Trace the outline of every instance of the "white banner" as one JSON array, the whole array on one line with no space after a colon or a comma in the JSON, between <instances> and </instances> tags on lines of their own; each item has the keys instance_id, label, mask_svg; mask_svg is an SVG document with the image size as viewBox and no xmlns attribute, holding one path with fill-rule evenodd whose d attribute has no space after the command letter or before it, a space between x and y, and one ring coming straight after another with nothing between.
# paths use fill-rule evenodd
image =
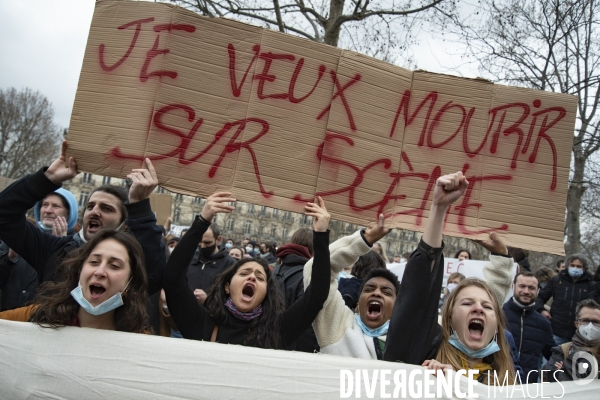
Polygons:
<instances>
[{"instance_id":1,"label":"white banner","mask_svg":"<svg viewBox=\"0 0 600 400\"><path fill-rule=\"evenodd\" d=\"M297 399L380 398L422 398L436 391L436 377L424 378L424 368L412 365L317 354L269 350L247 347L73 327L56 329L41 328L35 324L0 320L0 399L211 399ZM600 384L598 380L584 386L573 383L491 387L460 377L454 391L453 399L469 390L480 399L495 398L562 398L568 400L597 400ZM403 388L394 381L405 384ZM362 392L357 397L357 388Z\"/></svg>"}]
</instances>

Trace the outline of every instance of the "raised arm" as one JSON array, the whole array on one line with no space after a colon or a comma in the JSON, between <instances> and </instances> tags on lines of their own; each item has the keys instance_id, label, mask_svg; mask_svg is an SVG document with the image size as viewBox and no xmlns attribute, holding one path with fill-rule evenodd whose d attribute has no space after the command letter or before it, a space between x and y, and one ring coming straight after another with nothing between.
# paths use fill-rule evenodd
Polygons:
<instances>
[{"instance_id":1,"label":"raised arm","mask_svg":"<svg viewBox=\"0 0 600 400\"><path fill-rule=\"evenodd\" d=\"M433 195L433 201L424 233L417 249L412 254L406 266L401 285L393 310L387 337L387 343L384 355L384 360L391 361L399 361L412 364L422 364L431 352L433 338L438 329L437 324L438 302L443 280L442 230L446 213L451 205L464 194L468 186L467 181L461 172L443 176L437 179Z\"/></svg>"},{"instance_id":2,"label":"raised arm","mask_svg":"<svg viewBox=\"0 0 600 400\"><path fill-rule=\"evenodd\" d=\"M194 222L188 231L182 238L171 254L163 275L162 284L165 292L168 308L173 321L185 339L202 340L205 308L199 304L192 290L187 283L186 273L195 251L204 234L208 229L215 215L220 212L231 212L234 208L224 203L232 202L236 200L229 197L231 193L223 192L213 194L207 198L205 205L200 216L197 216Z\"/></svg>"},{"instance_id":3,"label":"raised arm","mask_svg":"<svg viewBox=\"0 0 600 400\"><path fill-rule=\"evenodd\" d=\"M151 208L149 197L158 184L158 180L156 172L150 160L147 157L141 169L133 169L131 173L127 176L133 183L129 190L128 201L126 205L128 212L127 224L130 232L134 235L140 244L144 254L146 271L148 276L149 288L149 295L156 293L161 289L162 274L164 270L166 262L166 250L162 238L162 230L156 225L156 217Z\"/></svg>"},{"instance_id":4,"label":"raised arm","mask_svg":"<svg viewBox=\"0 0 600 400\"><path fill-rule=\"evenodd\" d=\"M62 146L62 154L48 168L42 169L15 182L9 186L0 193L0 238L12 249L29 263L37 272L40 280L50 276L53 271L45 271L45 267L52 253L67 239L56 237L44 232L37 227L27 222L25 214L27 210L33 207L36 203L60 187L64 181L72 178L77 174L75 160L71 157L67 162L65 154L67 144L65 140Z\"/></svg>"},{"instance_id":5,"label":"raised arm","mask_svg":"<svg viewBox=\"0 0 600 400\"><path fill-rule=\"evenodd\" d=\"M514 264L512 257L510 257L507 248L499 236L495 233L490 233L489 240L475 240L475 242L490 251L489 261L483 268L483 272L485 280L496 297L500 305L503 304L512 284L512 272Z\"/></svg>"},{"instance_id":6,"label":"raised arm","mask_svg":"<svg viewBox=\"0 0 600 400\"><path fill-rule=\"evenodd\" d=\"M313 228L314 272L313 281L306 287L303 295L299 298L284 312L282 322L282 336L285 344L289 344L295 341L310 326L322 307L327 298L329 283L330 269L329 240L329 232L328 228L330 216L321 197L317 197L318 204L312 203L308 203L305 207L305 215L313 217Z\"/></svg>"},{"instance_id":7,"label":"raised arm","mask_svg":"<svg viewBox=\"0 0 600 400\"><path fill-rule=\"evenodd\" d=\"M364 231L358 231L351 235L339 239L329 246L330 258L330 269L327 298L321 310L313 322L313 326L319 345L323 347L339 342L344 335L346 328L351 328L354 323L354 313L346 306L341 294L338 290L337 276L344 267L352 265L364 254L370 251L372 244L384 237L390 230L385 227L384 216L380 215L378 222ZM311 258L304 267L304 281L305 289L311 283L313 262Z\"/></svg>"}]
</instances>

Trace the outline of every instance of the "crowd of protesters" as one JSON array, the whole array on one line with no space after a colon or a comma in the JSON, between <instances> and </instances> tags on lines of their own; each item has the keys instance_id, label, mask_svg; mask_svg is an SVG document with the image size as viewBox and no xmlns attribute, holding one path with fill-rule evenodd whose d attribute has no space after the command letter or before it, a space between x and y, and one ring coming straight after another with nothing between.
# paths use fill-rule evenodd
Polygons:
<instances>
[{"instance_id":1,"label":"crowd of protesters","mask_svg":"<svg viewBox=\"0 0 600 400\"><path fill-rule=\"evenodd\" d=\"M325 201L319 197L304 206L306 215L313 218L313 229L303 228L294 233L289 243L224 239L214 219L217 214L235 212L233 193L217 192L207 198L203 209L190 228L177 237L158 225L148 199L159 181L150 159L127 176L133 182L129 190L107 184L96 189L88 200L80 222L74 196L60 186L77 175L76 160L65 158L66 141L61 156L53 164L17 181L0 193L0 318L35 323L48 328L77 326L284 350L290 350L421 365L431 370L478 370L472 377L485 384L494 384L493 376L513 382L563 381L588 377L592 368L581 368L578 352L585 351L600 360L600 268L595 272L584 255L571 254L554 269L532 267L524 250L507 247L496 233L478 243L491 253L483 269L484 280L451 273L443 291L444 267L442 231L447 210L467 191L469 183L460 171L437 178L423 236L413 253L394 257L392 263L407 262L401 278L385 266L390 263L379 241L389 233L383 214L368 227L329 244L329 215ZM472 259L469 251L457 248L456 259ZM512 273L515 261L519 266L516 276ZM25 217L33 209L33 219Z\"/></svg>"}]
</instances>

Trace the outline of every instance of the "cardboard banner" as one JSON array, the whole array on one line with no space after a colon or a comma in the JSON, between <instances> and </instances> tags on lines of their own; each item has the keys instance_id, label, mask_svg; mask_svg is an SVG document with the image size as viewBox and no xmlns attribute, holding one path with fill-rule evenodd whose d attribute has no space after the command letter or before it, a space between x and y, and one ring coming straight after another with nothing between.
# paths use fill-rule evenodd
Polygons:
<instances>
[{"instance_id":1,"label":"cardboard banner","mask_svg":"<svg viewBox=\"0 0 600 400\"><path fill-rule=\"evenodd\" d=\"M156 215L157 220L157 224L165 226L169 217L171 217L172 203L172 196L168 194L162 194L152 193L150 196L150 201L152 209Z\"/></svg>"},{"instance_id":2,"label":"cardboard banner","mask_svg":"<svg viewBox=\"0 0 600 400\"><path fill-rule=\"evenodd\" d=\"M482 239L491 231L499 232L510 245L562 254L565 206L577 100L574 96L496 85L483 79L471 79L407 70L366 56L292 36L225 19L206 18L169 4L120 1L97 1L69 129L69 155L75 157L81 170L122 178L133 168L139 168L145 157L151 159L158 172L161 185L178 193L207 196L218 190L229 190L241 201L298 212L317 195L323 197L334 219L363 225L384 213L390 226L422 231L429 210L435 180L441 175L462 170L471 183L466 195L449 210L444 230L445 234Z\"/></svg>"},{"instance_id":3,"label":"cardboard banner","mask_svg":"<svg viewBox=\"0 0 600 400\"><path fill-rule=\"evenodd\" d=\"M463 376L451 385L451 396L436 395L438 384L435 376L426 376L422 367L414 365L308 353L259 349L248 347L75 327L66 327L58 329L42 328L35 324L0 320L0 398L13 400L28 399L244 399L320 399L357 398L368 399L391 398L464 398L469 389L469 381ZM487 386L471 381L473 395L480 399L559 398L566 400L597 400L600 384L599 379L585 385L570 382L521 385L509 385ZM353 374L353 384L348 383Z\"/></svg>"},{"instance_id":4,"label":"cardboard banner","mask_svg":"<svg viewBox=\"0 0 600 400\"><path fill-rule=\"evenodd\" d=\"M452 273L458 272L462 274L467 278L478 278L485 281L486 279L483 273L484 266L490 262L488 261L472 260L465 260L461 261L454 258L444 258L444 277L442 287L442 291L445 289L448 278ZM401 282L405 269L406 263L393 263L387 264L387 268L396 274ZM511 283L514 278L518 270L518 264L514 263L511 275ZM511 288L505 297L505 301L507 301L513 296L513 289Z\"/></svg>"}]
</instances>

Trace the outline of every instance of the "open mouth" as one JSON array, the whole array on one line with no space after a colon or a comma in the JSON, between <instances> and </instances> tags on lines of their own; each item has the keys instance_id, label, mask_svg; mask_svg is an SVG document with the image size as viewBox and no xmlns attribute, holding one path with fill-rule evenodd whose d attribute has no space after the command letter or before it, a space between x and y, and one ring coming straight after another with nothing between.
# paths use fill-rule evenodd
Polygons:
<instances>
[{"instance_id":1,"label":"open mouth","mask_svg":"<svg viewBox=\"0 0 600 400\"><path fill-rule=\"evenodd\" d=\"M94 232L100 229L101 229L101 225L99 221L97 220L89 220L87 226L87 230L91 232Z\"/></svg>"},{"instance_id":2,"label":"open mouth","mask_svg":"<svg viewBox=\"0 0 600 400\"><path fill-rule=\"evenodd\" d=\"M251 301L255 293L255 288L253 284L252 283L249 283L245 284L242 290L242 300L245 301Z\"/></svg>"},{"instance_id":3,"label":"open mouth","mask_svg":"<svg viewBox=\"0 0 600 400\"><path fill-rule=\"evenodd\" d=\"M376 300L372 300L368 302L367 313L367 317L370 319L377 319L381 314L382 309L383 305L380 301Z\"/></svg>"},{"instance_id":4,"label":"open mouth","mask_svg":"<svg viewBox=\"0 0 600 400\"><path fill-rule=\"evenodd\" d=\"M106 291L106 290L103 286L96 284L92 284L88 287L90 288L90 292L92 299L96 299L102 296Z\"/></svg>"},{"instance_id":5,"label":"open mouth","mask_svg":"<svg viewBox=\"0 0 600 400\"><path fill-rule=\"evenodd\" d=\"M484 327L484 321L481 319L475 318L470 321L468 325L469 334L472 339L478 340L482 339L483 335Z\"/></svg>"}]
</instances>

